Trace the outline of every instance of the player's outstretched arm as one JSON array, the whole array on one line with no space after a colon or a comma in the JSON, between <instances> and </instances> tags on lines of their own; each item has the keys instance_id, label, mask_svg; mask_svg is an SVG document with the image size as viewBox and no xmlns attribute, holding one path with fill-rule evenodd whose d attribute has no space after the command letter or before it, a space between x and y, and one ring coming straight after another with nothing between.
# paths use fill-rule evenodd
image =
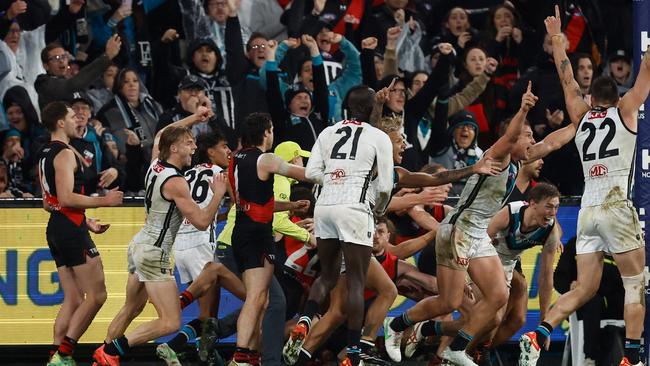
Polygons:
<instances>
[{"instance_id":1,"label":"player's outstretched arm","mask_svg":"<svg viewBox=\"0 0 650 366\"><path fill-rule=\"evenodd\" d=\"M509 161L502 161L509 156L511 151L517 142L521 134L529 110L533 108L539 98L532 93L532 82L529 80L526 93L523 93L521 105L519 110L512 119L503 136L498 139L488 150L485 154L483 158L490 157L493 159L501 162L500 167L502 169L506 167Z\"/></svg>"},{"instance_id":2,"label":"player's outstretched arm","mask_svg":"<svg viewBox=\"0 0 650 366\"><path fill-rule=\"evenodd\" d=\"M399 177L399 186L406 188L414 188L432 186L438 186L455 182L475 174L495 175L499 173L500 169L500 163L489 157L486 157L475 164L471 166L459 169L451 170L447 170L432 174L428 174L419 172L412 172L400 167L396 167Z\"/></svg>"},{"instance_id":3,"label":"player's outstretched arm","mask_svg":"<svg viewBox=\"0 0 650 366\"><path fill-rule=\"evenodd\" d=\"M208 121L214 114L211 109L204 106L198 106L195 113L185 118L175 122L158 131L155 137L152 152L152 162L157 158L159 154L159 150L158 146L162 132L171 127L190 127L197 123L204 122Z\"/></svg>"},{"instance_id":4,"label":"player's outstretched arm","mask_svg":"<svg viewBox=\"0 0 650 366\"><path fill-rule=\"evenodd\" d=\"M258 173L262 179L264 174L265 175L277 174L295 179L301 181L307 181L305 174L305 168L300 166L294 165L288 163L278 156L272 153L265 153L260 156L257 163Z\"/></svg>"},{"instance_id":5,"label":"player's outstretched arm","mask_svg":"<svg viewBox=\"0 0 650 366\"><path fill-rule=\"evenodd\" d=\"M577 127L585 113L592 108L584 100L578 84L575 79L571 64L567 56L565 38L561 31L561 23L559 6L555 4L555 16L550 16L546 18L544 22L546 27L547 33L551 36L553 55L554 60L564 93L566 107L570 117L571 122Z\"/></svg>"},{"instance_id":6,"label":"player's outstretched arm","mask_svg":"<svg viewBox=\"0 0 650 366\"><path fill-rule=\"evenodd\" d=\"M557 130L548 135L541 141L532 146L528 151L528 158L527 162L531 162L541 158L544 158L552 152L557 150L574 139L576 132L576 127L573 123L569 125Z\"/></svg>"},{"instance_id":7,"label":"player's outstretched arm","mask_svg":"<svg viewBox=\"0 0 650 366\"><path fill-rule=\"evenodd\" d=\"M227 189L227 179L224 174L219 173L214 176L211 185L213 195L210 202L205 208L201 209L191 196L188 184L184 177L180 176L173 177L166 181L161 188L164 197L169 200L173 200L176 205L183 215L193 226L202 231L208 229L210 225L214 220L219 207L220 202Z\"/></svg>"},{"instance_id":8,"label":"player's outstretched arm","mask_svg":"<svg viewBox=\"0 0 650 366\"><path fill-rule=\"evenodd\" d=\"M101 197L91 197L79 194L73 192L74 186L74 170L76 166L76 162L74 152L69 149L65 149L56 156L53 163L55 171L55 181L58 203L63 207L76 208L80 209L101 207L116 206L122 204L123 192L116 190L118 189L109 190L105 196Z\"/></svg>"},{"instance_id":9,"label":"player's outstretched arm","mask_svg":"<svg viewBox=\"0 0 650 366\"><path fill-rule=\"evenodd\" d=\"M635 132L637 131L637 116L639 108L646 100L650 92L650 47L649 45L641 62L640 68L634 85L622 98L619 105L623 119L623 123L631 130Z\"/></svg>"},{"instance_id":10,"label":"player's outstretched arm","mask_svg":"<svg viewBox=\"0 0 650 366\"><path fill-rule=\"evenodd\" d=\"M414 255L425 247L429 243L435 239L436 234L437 230L432 230L420 236L403 242L398 245L393 245L388 243L386 250L390 253L396 256L400 259L405 259Z\"/></svg>"}]
</instances>

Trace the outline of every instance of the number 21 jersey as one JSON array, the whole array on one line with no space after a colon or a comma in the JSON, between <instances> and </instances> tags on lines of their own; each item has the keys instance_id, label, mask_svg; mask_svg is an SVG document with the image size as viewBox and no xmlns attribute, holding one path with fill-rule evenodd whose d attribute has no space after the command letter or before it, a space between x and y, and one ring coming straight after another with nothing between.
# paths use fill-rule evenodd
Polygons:
<instances>
[{"instance_id":1,"label":"number 21 jersey","mask_svg":"<svg viewBox=\"0 0 650 366\"><path fill-rule=\"evenodd\" d=\"M359 203L368 205L372 202L378 206L380 212L387 205L393 185L393 172L392 145L388 135L376 128L364 122L345 120L327 128L320 134L312 150L305 172L307 178L322 182L322 189L317 201L316 205L354 204ZM374 189L369 189L375 175L377 176ZM376 194L382 198L368 197L368 194Z\"/></svg>"},{"instance_id":2,"label":"number 21 jersey","mask_svg":"<svg viewBox=\"0 0 650 366\"><path fill-rule=\"evenodd\" d=\"M606 202L613 202L629 199L632 188L636 145L636 133L630 131L624 123L617 107L604 108L600 107L595 107L585 114L578 127L575 139L582 163L585 186L581 207L587 207L600 205Z\"/></svg>"}]
</instances>

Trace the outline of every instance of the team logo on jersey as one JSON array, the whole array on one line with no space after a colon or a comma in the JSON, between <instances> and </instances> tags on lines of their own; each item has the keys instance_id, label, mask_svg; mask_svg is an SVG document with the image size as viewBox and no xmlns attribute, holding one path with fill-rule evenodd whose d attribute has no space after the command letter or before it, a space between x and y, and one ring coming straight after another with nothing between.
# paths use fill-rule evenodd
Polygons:
<instances>
[{"instance_id":1,"label":"team logo on jersey","mask_svg":"<svg viewBox=\"0 0 650 366\"><path fill-rule=\"evenodd\" d=\"M342 169L336 169L330 173L330 179L334 181L338 180L344 177L345 177L346 174L344 170Z\"/></svg>"},{"instance_id":2,"label":"team logo on jersey","mask_svg":"<svg viewBox=\"0 0 650 366\"><path fill-rule=\"evenodd\" d=\"M588 119L601 119L606 117L607 113L607 111L605 111L591 110Z\"/></svg>"},{"instance_id":3,"label":"team logo on jersey","mask_svg":"<svg viewBox=\"0 0 650 366\"><path fill-rule=\"evenodd\" d=\"M597 164L590 168L589 172L589 176L591 177L595 177L604 176L608 174L608 167L602 164Z\"/></svg>"},{"instance_id":4,"label":"team logo on jersey","mask_svg":"<svg viewBox=\"0 0 650 366\"><path fill-rule=\"evenodd\" d=\"M457 258L456 259L456 263L459 265L464 266L468 266L469 264L469 258L459 257Z\"/></svg>"}]
</instances>

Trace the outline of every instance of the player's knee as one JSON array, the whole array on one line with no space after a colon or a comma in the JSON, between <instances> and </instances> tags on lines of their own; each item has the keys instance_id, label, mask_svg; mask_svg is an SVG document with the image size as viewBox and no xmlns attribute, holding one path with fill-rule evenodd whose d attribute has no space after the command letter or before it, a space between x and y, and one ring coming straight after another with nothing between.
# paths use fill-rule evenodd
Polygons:
<instances>
[{"instance_id":1,"label":"player's knee","mask_svg":"<svg viewBox=\"0 0 650 366\"><path fill-rule=\"evenodd\" d=\"M181 321L180 317L169 317L171 318L163 319L163 331L165 334L169 334L177 332L180 329L181 325Z\"/></svg>"},{"instance_id":2,"label":"player's knee","mask_svg":"<svg viewBox=\"0 0 650 366\"><path fill-rule=\"evenodd\" d=\"M450 313L460 308L462 303L462 296L460 297L452 297L444 300L442 304L442 311L445 315L446 314Z\"/></svg>"},{"instance_id":3,"label":"player's knee","mask_svg":"<svg viewBox=\"0 0 650 366\"><path fill-rule=\"evenodd\" d=\"M497 288L492 290L492 292L489 297L486 298L487 301L490 301L495 308L499 309L507 304L508 298L508 292L506 288Z\"/></svg>"},{"instance_id":4,"label":"player's knee","mask_svg":"<svg viewBox=\"0 0 650 366\"><path fill-rule=\"evenodd\" d=\"M86 294L86 299L84 300L90 302L93 306L98 308L99 307L103 306L107 299L107 292L105 288L99 290L91 292Z\"/></svg>"},{"instance_id":5,"label":"player's knee","mask_svg":"<svg viewBox=\"0 0 650 366\"><path fill-rule=\"evenodd\" d=\"M512 327L516 329L520 329L525 325L526 321L526 313L522 312L515 312L508 320L508 322L511 326Z\"/></svg>"},{"instance_id":6,"label":"player's knee","mask_svg":"<svg viewBox=\"0 0 650 366\"><path fill-rule=\"evenodd\" d=\"M393 282L389 282L387 286L383 286L380 290L378 294L378 296L383 298L390 302L394 301L397 297L398 296L398 292L397 288Z\"/></svg>"},{"instance_id":7,"label":"player's knee","mask_svg":"<svg viewBox=\"0 0 650 366\"><path fill-rule=\"evenodd\" d=\"M639 304L645 306L644 286L645 284L645 276L643 272L636 275L628 277L626 276L621 276L623 284L625 291L624 305L633 304Z\"/></svg>"}]
</instances>

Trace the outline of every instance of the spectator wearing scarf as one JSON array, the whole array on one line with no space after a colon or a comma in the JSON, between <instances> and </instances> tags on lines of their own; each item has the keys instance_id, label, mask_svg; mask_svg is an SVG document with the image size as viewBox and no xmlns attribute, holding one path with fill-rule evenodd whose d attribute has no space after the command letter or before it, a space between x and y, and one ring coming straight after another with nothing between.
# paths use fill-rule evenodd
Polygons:
<instances>
[{"instance_id":1,"label":"spectator wearing scarf","mask_svg":"<svg viewBox=\"0 0 650 366\"><path fill-rule=\"evenodd\" d=\"M449 170L464 168L475 164L481 158L483 151L478 147L477 143L479 132L479 128L474 116L471 112L464 110L450 117L448 129L448 138L440 145L434 148L430 162L440 164ZM463 180L458 182L454 183L450 195L459 195L467 180Z\"/></svg>"}]
</instances>

